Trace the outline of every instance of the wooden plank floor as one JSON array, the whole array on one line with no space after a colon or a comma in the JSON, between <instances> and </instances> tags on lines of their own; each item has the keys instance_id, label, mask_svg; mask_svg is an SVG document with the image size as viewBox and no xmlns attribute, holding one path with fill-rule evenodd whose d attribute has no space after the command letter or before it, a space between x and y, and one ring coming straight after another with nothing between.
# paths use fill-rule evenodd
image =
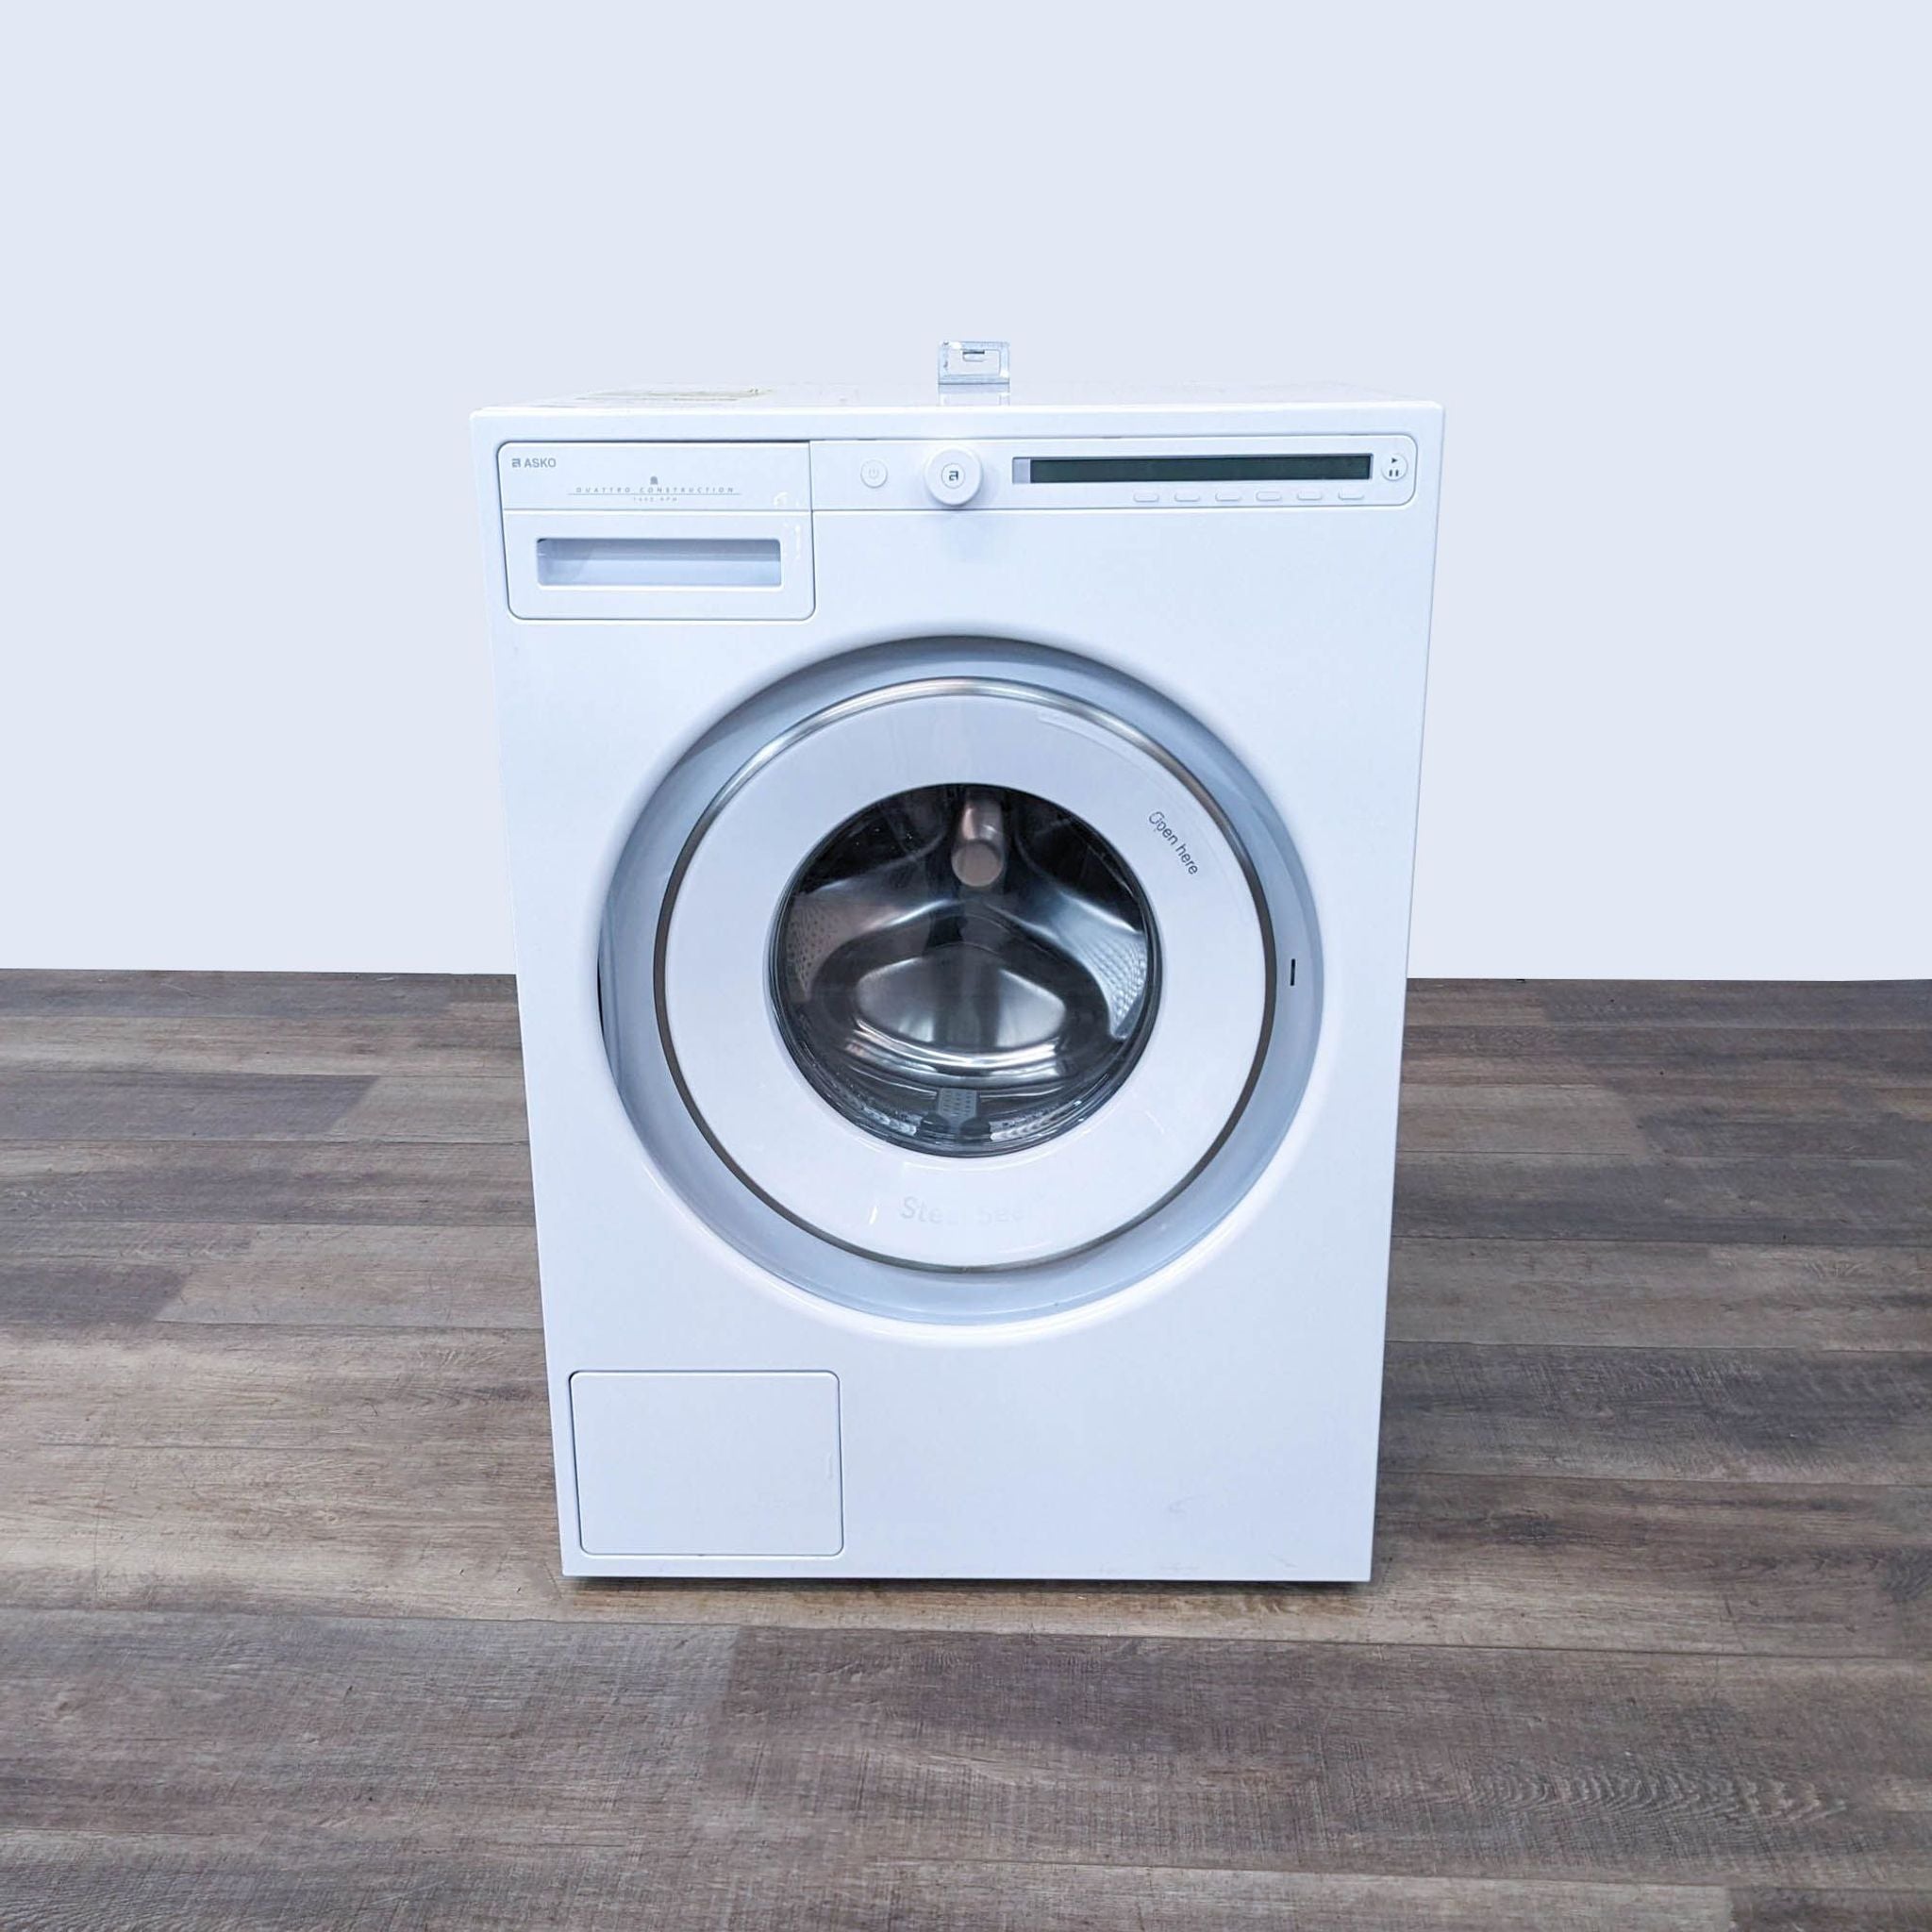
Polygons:
<instances>
[{"instance_id":1,"label":"wooden plank floor","mask_svg":"<svg viewBox=\"0 0 1932 1932\"><path fill-rule=\"evenodd\" d=\"M513 992L506 980L13 973L0 988L0 1927L900 1928L1346 1927L1351 1932L1926 1932L1932 1893L1932 986L1418 984L1411 1000L1376 1580L1363 1588L564 1584L556 1574Z\"/></svg>"}]
</instances>

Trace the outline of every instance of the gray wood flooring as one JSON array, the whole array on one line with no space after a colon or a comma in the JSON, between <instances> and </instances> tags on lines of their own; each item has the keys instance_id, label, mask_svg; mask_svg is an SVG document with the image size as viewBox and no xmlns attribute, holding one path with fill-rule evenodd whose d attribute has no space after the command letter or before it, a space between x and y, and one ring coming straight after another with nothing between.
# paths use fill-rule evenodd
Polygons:
<instances>
[{"instance_id":1,"label":"gray wood flooring","mask_svg":"<svg viewBox=\"0 0 1932 1932\"><path fill-rule=\"evenodd\" d=\"M1926 1932L1932 1892L1932 986L1419 983L1411 997L1376 1581L1364 1588L566 1585L556 1575L513 989L501 979L12 973L0 989L0 1926L62 1928L1003 1928L1338 1927L1353 1932Z\"/></svg>"}]
</instances>

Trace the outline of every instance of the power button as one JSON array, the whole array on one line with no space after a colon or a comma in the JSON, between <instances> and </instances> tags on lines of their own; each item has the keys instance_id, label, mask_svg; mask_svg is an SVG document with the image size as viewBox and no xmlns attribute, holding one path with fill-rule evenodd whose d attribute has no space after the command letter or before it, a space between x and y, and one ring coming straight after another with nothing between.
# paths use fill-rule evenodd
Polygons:
<instances>
[{"instance_id":1,"label":"power button","mask_svg":"<svg viewBox=\"0 0 1932 1932\"><path fill-rule=\"evenodd\" d=\"M1395 482L1402 480L1407 475L1409 468L1406 455L1398 451L1391 451L1381 458L1378 473L1382 480Z\"/></svg>"},{"instance_id":2,"label":"power button","mask_svg":"<svg viewBox=\"0 0 1932 1932\"><path fill-rule=\"evenodd\" d=\"M867 488L875 489L883 487L889 478L888 465L877 458L871 458L861 462L858 473L861 481Z\"/></svg>"}]
</instances>

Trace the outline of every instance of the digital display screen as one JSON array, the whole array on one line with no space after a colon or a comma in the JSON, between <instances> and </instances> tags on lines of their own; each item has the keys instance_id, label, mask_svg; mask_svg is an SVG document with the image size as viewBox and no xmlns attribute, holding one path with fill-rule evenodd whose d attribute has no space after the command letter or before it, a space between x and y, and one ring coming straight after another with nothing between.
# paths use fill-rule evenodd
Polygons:
<instances>
[{"instance_id":1,"label":"digital display screen","mask_svg":"<svg viewBox=\"0 0 1932 1932\"><path fill-rule=\"evenodd\" d=\"M1035 483L1150 484L1262 482L1365 481L1373 476L1372 454L1362 453L1248 455L1244 456L1041 458L1015 459L1015 481Z\"/></svg>"}]
</instances>

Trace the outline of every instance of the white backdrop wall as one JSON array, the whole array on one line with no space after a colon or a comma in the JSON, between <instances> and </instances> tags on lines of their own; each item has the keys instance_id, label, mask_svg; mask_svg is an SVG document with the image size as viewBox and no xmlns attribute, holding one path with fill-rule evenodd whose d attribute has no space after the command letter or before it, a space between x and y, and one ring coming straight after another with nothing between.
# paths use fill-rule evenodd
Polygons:
<instances>
[{"instance_id":1,"label":"white backdrop wall","mask_svg":"<svg viewBox=\"0 0 1932 1932\"><path fill-rule=\"evenodd\" d=\"M1868 976L1932 974L1932 625L1928 621L1925 9L1851 6L1012 7L35 8L12 29L6 700L0 710L0 965L501 970L511 961L465 418L475 405L634 382L928 378L941 335L1002 334L1038 375L1351 380L1440 397L1451 415L1412 965L1428 974Z\"/></svg>"}]
</instances>

